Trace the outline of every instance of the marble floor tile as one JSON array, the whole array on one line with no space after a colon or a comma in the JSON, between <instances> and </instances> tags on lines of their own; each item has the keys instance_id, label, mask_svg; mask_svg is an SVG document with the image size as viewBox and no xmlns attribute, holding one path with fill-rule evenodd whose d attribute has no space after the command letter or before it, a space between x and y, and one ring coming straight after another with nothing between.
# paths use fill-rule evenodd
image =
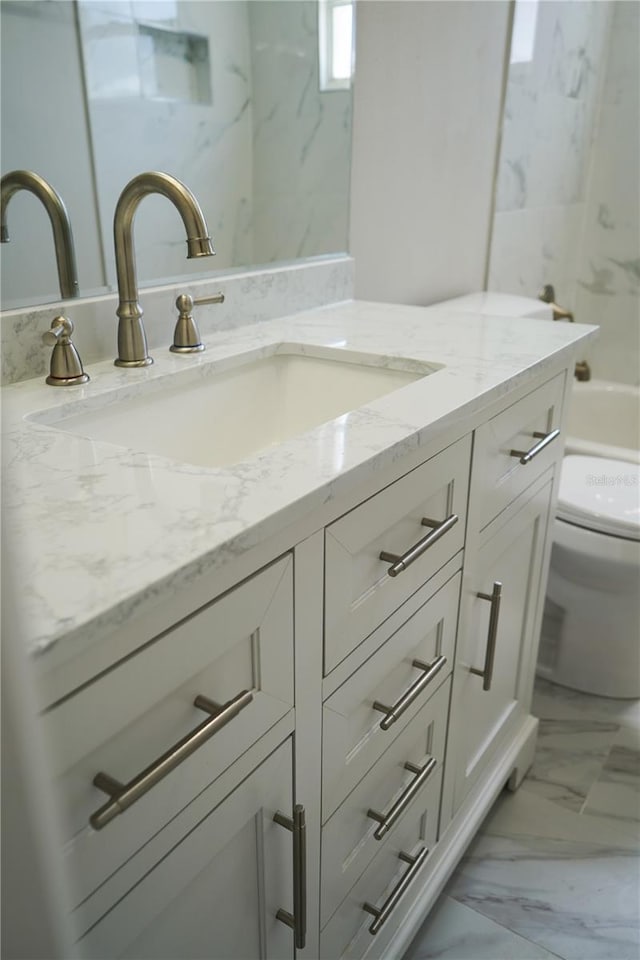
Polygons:
<instances>
[{"instance_id":1,"label":"marble floor tile","mask_svg":"<svg viewBox=\"0 0 640 960\"><path fill-rule=\"evenodd\" d=\"M604 817L625 821L636 826L636 835L640 840L640 738L636 730L629 728L621 728L616 738L598 779L589 790L583 809L583 813L592 817Z\"/></svg>"},{"instance_id":2,"label":"marble floor tile","mask_svg":"<svg viewBox=\"0 0 640 960\"><path fill-rule=\"evenodd\" d=\"M489 960L533 960L538 957L544 960L555 960L555 955L516 934L456 900L443 896L436 904L404 956L404 960Z\"/></svg>"},{"instance_id":3,"label":"marble floor tile","mask_svg":"<svg viewBox=\"0 0 640 960\"><path fill-rule=\"evenodd\" d=\"M592 720L608 720L640 731L640 700L624 700L601 697L575 691L538 677L536 680L531 711L534 716L546 719L577 719L581 717L587 717Z\"/></svg>"},{"instance_id":4,"label":"marble floor tile","mask_svg":"<svg viewBox=\"0 0 640 960\"><path fill-rule=\"evenodd\" d=\"M535 793L577 813L581 810L590 789L600 775L619 728L616 722L582 719L541 719L534 762L520 789Z\"/></svg>"},{"instance_id":5,"label":"marble floor tile","mask_svg":"<svg viewBox=\"0 0 640 960\"><path fill-rule=\"evenodd\" d=\"M633 851L588 843L536 837L500 837L486 835L477 837L446 889L447 894L521 936L568 960L637 960L640 949L640 913L638 860Z\"/></svg>"},{"instance_id":6,"label":"marble floor tile","mask_svg":"<svg viewBox=\"0 0 640 960\"><path fill-rule=\"evenodd\" d=\"M630 849L637 852L639 847L635 825L602 814L598 817L575 813L531 792L521 789L514 793L503 791L485 820L480 833L496 836L510 837L525 836L564 840Z\"/></svg>"}]
</instances>

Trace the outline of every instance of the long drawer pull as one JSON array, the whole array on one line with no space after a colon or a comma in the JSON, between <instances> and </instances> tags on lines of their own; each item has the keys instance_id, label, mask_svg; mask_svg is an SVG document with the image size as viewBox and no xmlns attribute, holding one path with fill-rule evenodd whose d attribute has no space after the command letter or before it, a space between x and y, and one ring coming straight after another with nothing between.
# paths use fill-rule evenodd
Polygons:
<instances>
[{"instance_id":1,"label":"long drawer pull","mask_svg":"<svg viewBox=\"0 0 640 960\"><path fill-rule=\"evenodd\" d=\"M425 672L415 681L408 688L392 706L388 706L378 701L373 702L373 708L385 714L379 725L382 730L386 731L400 718L446 664L447 660L446 656L440 655L428 664L418 659L411 661L413 666Z\"/></svg>"},{"instance_id":2,"label":"long drawer pull","mask_svg":"<svg viewBox=\"0 0 640 960\"><path fill-rule=\"evenodd\" d=\"M399 858L410 865L409 870L405 873L382 906L378 908L366 902L363 905L363 909L375 917L368 929L372 935L376 935L384 924L388 920L398 903L412 883L423 864L429 852L428 848L423 847L417 855L412 856L402 852L398 854Z\"/></svg>"},{"instance_id":3,"label":"long drawer pull","mask_svg":"<svg viewBox=\"0 0 640 960\"><path fill-rule=\"evenodd\" d=\"M208 718L180 740L127 784L123 784L102 771L93 778L93 784L109 796L110 800L91 815L89 822L95 830L100 830L139 799L230 721L253 700L253 695L251 691L244 690L223 706L199 694L195 699L194 706L210 714Z\"/></svg>"},{"instance_id":4,"label":"long drawer pull","mask_svg":"<svg viewBox=\"0 0 640 960\"><path fill-rule=\"evenodd\" d=\"M512 449L509 456L518 458L521 464L525 465L530 462L561 434L559 429L555 429L548 433L536 431L532 434L535 438L539 438L539 442L532 447L527 451L523 451Z\"/></svg>"},{"instance_id":5,"label":"long drawer pull","mask_svg":"<svg viewBox=\"0 0 640 960\"><path fill-rule=\"evenodd\" d=\"M400 817L429 778L437 765L436 759L431 757L422 769L409 761L404 764L405 768L416 775L391 808L386 815L371 809L367 810L367 816L377 821L379 825L373 835L376 840L381 840Z\"/></svg>"},{"instance_id":6,"label":"long drawer pull","mask_svg":"<svg viewBox=\"0 0 640 960\"><path fill-rule=\"evenodd\" d=\"M294 930L294 941L296 949L301 949L305 947L306 939L306 916L307 912L306 875L306 819L304 806L296 804L294 808L293 820L278 811L273 818L275 822L289 830L293 833L293 871L294 883L293 887L294 909L293 915L284 909L279 909L276 914L276 918Z\"/></svg>"},{"instance_id":7,"label":"long drawer pull","mask_svg":"<svg viewBox=\"0 0 640 960\"><path fill-rule=\"evenodd\" d=\"M456 514L452 514L443 521L436 521L422 517L421 524L433 529L401 555L390 553L383 550L379 555L380 560L391 563L387 572L390 577L395 577L406 569L457 523L459 518Z\"/></svg>"},{"instance_id":8,"label":"long drawer pull","mask_svg":"<svg viewBox=\"0 0 640 960\"><path fill-rule=\"evenodd\" d=\"M477 597L490 602L491 606L486 650L484 667L482 670L475 668L470 668L470 672L483 678L483 690L488 691L491 687L495 655L502 590L502 583L495 580L491 594L477 593Z\"/></svg>"}]
</instances>

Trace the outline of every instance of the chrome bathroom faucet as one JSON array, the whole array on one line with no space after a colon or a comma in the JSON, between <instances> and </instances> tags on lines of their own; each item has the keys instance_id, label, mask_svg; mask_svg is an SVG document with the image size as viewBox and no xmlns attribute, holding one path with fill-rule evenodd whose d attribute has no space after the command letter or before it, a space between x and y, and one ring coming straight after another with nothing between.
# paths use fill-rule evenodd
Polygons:
<instances>
[{"instance_id":1,"label":"chrome bathroom faucet","mask_svg":"<svg viewBox=\"0 0 640 960\"><path fill-rule=\"evenodd\" d=\"M15 170L2 177L0 181L0 241L5 243L10 241L6 217L8 204L15 193L21 190L25 190L34 194L44 205L52 226L59 281L60 292L63 299L76 298L79 293L72 231L69 217L63 200L54 188L43 178L34 172L26 170Z\"/></svg>"},{"instance_id":2,"label":"chrome bathroom faucet","mask_svg":"<svg viewBox=\"0 0 640 960\"><path fill-rule=\"evenodd\" d=\"M124 188L117 203L114 220L114 240L119 303L116 313L119 319L118 332L118 356L114 363L118 366L129 367L145 366L154 362L148 354L146 336L142 321L143 311L138 299L135 256L133 245L133 220L140 201L149 194L158 193L170 200L181 215L187 235L188 259L215 255L204 217L196 198L183 183L171 175L160 172L147 172L134 177Z\"/></svg>"}]
</instances>

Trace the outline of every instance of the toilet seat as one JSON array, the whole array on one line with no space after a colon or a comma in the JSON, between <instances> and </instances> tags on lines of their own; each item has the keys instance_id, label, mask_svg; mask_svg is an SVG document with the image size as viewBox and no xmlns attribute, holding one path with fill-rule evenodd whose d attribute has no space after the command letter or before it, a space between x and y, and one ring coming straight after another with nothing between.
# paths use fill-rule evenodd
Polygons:
<instances>
[{"instance_id":1,"label":"toilet seat","mask_svg":"<svg viewBox=\"0 0 640 960\"><path fill-rule=\"evenodd\" d=\"M557 509L558 518L582 528L602 534L640 542L640 466L629 462L602 458L571 455L564 458L563 462Z\"/></svg>"}]
</instances>

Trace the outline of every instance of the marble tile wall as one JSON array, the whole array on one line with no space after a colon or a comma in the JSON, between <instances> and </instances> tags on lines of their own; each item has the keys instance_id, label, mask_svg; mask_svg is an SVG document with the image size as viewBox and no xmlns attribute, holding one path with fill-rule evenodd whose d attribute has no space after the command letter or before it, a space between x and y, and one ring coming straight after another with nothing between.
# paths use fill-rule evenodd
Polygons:
<instances>
[{"instance_id":1,"label":"marble tile wall","mask_svg":"<svg viewBox=\"0 0 640 960\"><path fill-rule=\"evenodd\" d=\"M488 289L534 297L545 283L553 283L560 303L575 307L578 258L585 210L590 159L605 68L612 5L591 0L550 2L538 3L532 59L510 63L506 92L488 277ZM531 5L531 0L518 0L519 6ZM517 7L515 29L519 23Z\"/></svg>"},{"instance_id":2,"label":"marble tile wall","mask_svg":"<svg viewBox=\"0 0 640 960\"><path fill-rule=\"evenodd\" d=\"M593 147L587 191L584 223L577 267L576 312L581 322L601 324L601 335L589 354L594 376L616 382L640 384L640 3L618 1L612 4L612 25L602 99Z\"/></svg>"},{"instance_id":3,"label":"marble tile wall","mask_svg":"<svg viewBox=\"0 0 640 960\"><path fill-rule=\"evenodd\" d=\"M175 284L141 289L140 295L150 352L167 350L171 342L176 319L175 298L180 293L189 293L195 297L221 292L225 293L225 303L197 307L197 320L202 337L206 338L219 330L226 330L353 298L353 260L345 255L323 257L246 272L237 270L215 278L189 280ZM117 319L115 313L118 298L112 294L62 304L50 304L27 310L6 311L0 315L1 383L6 384L45 375L48 370L50 349L42 344L42 336L56 315L63 311L75 324L74 341L86 368L92 363L116 356Z\"/></svg>"},{"instance_id":4,"label":"marble tile wall","mask_svg":"<svg viewBox=\"0 0 640 960\"><path fill-rule=\"evenodd\" d=\"M249 5L253 77L253 204L254 262L263 263L346 249L348 224L352 99L351 90L319 91L318 4L313 0L293 4L263 0Z\"/></svg>"},{"instance_id":5,"label":"marble tile wall","mask_svg":"<svg viewBox=\"0 0 640 960\"><path fill-rule=\"evenodd\" d=\"M248 5L244 0L231 3L201 3L188 0L172 3L120 0L118 4L81 0L79 5L81 34L85 62L99 214L108 276L115 277L112 232L113 212L123 186L141 170L162 170L181 178L198 198L214 240L216 259L212 266L201 260L186 260L184 232L175 209L166 199L156 196L146 197L136 216L136 250L138 273L142 279L198 274L254 262L252 247L252 121ZM208 40L211 102L144 95L143 82L151 70L147 59L154 57L140 35L138 21L179 34L194 34Z\"/></svg>"}]
</instances>

